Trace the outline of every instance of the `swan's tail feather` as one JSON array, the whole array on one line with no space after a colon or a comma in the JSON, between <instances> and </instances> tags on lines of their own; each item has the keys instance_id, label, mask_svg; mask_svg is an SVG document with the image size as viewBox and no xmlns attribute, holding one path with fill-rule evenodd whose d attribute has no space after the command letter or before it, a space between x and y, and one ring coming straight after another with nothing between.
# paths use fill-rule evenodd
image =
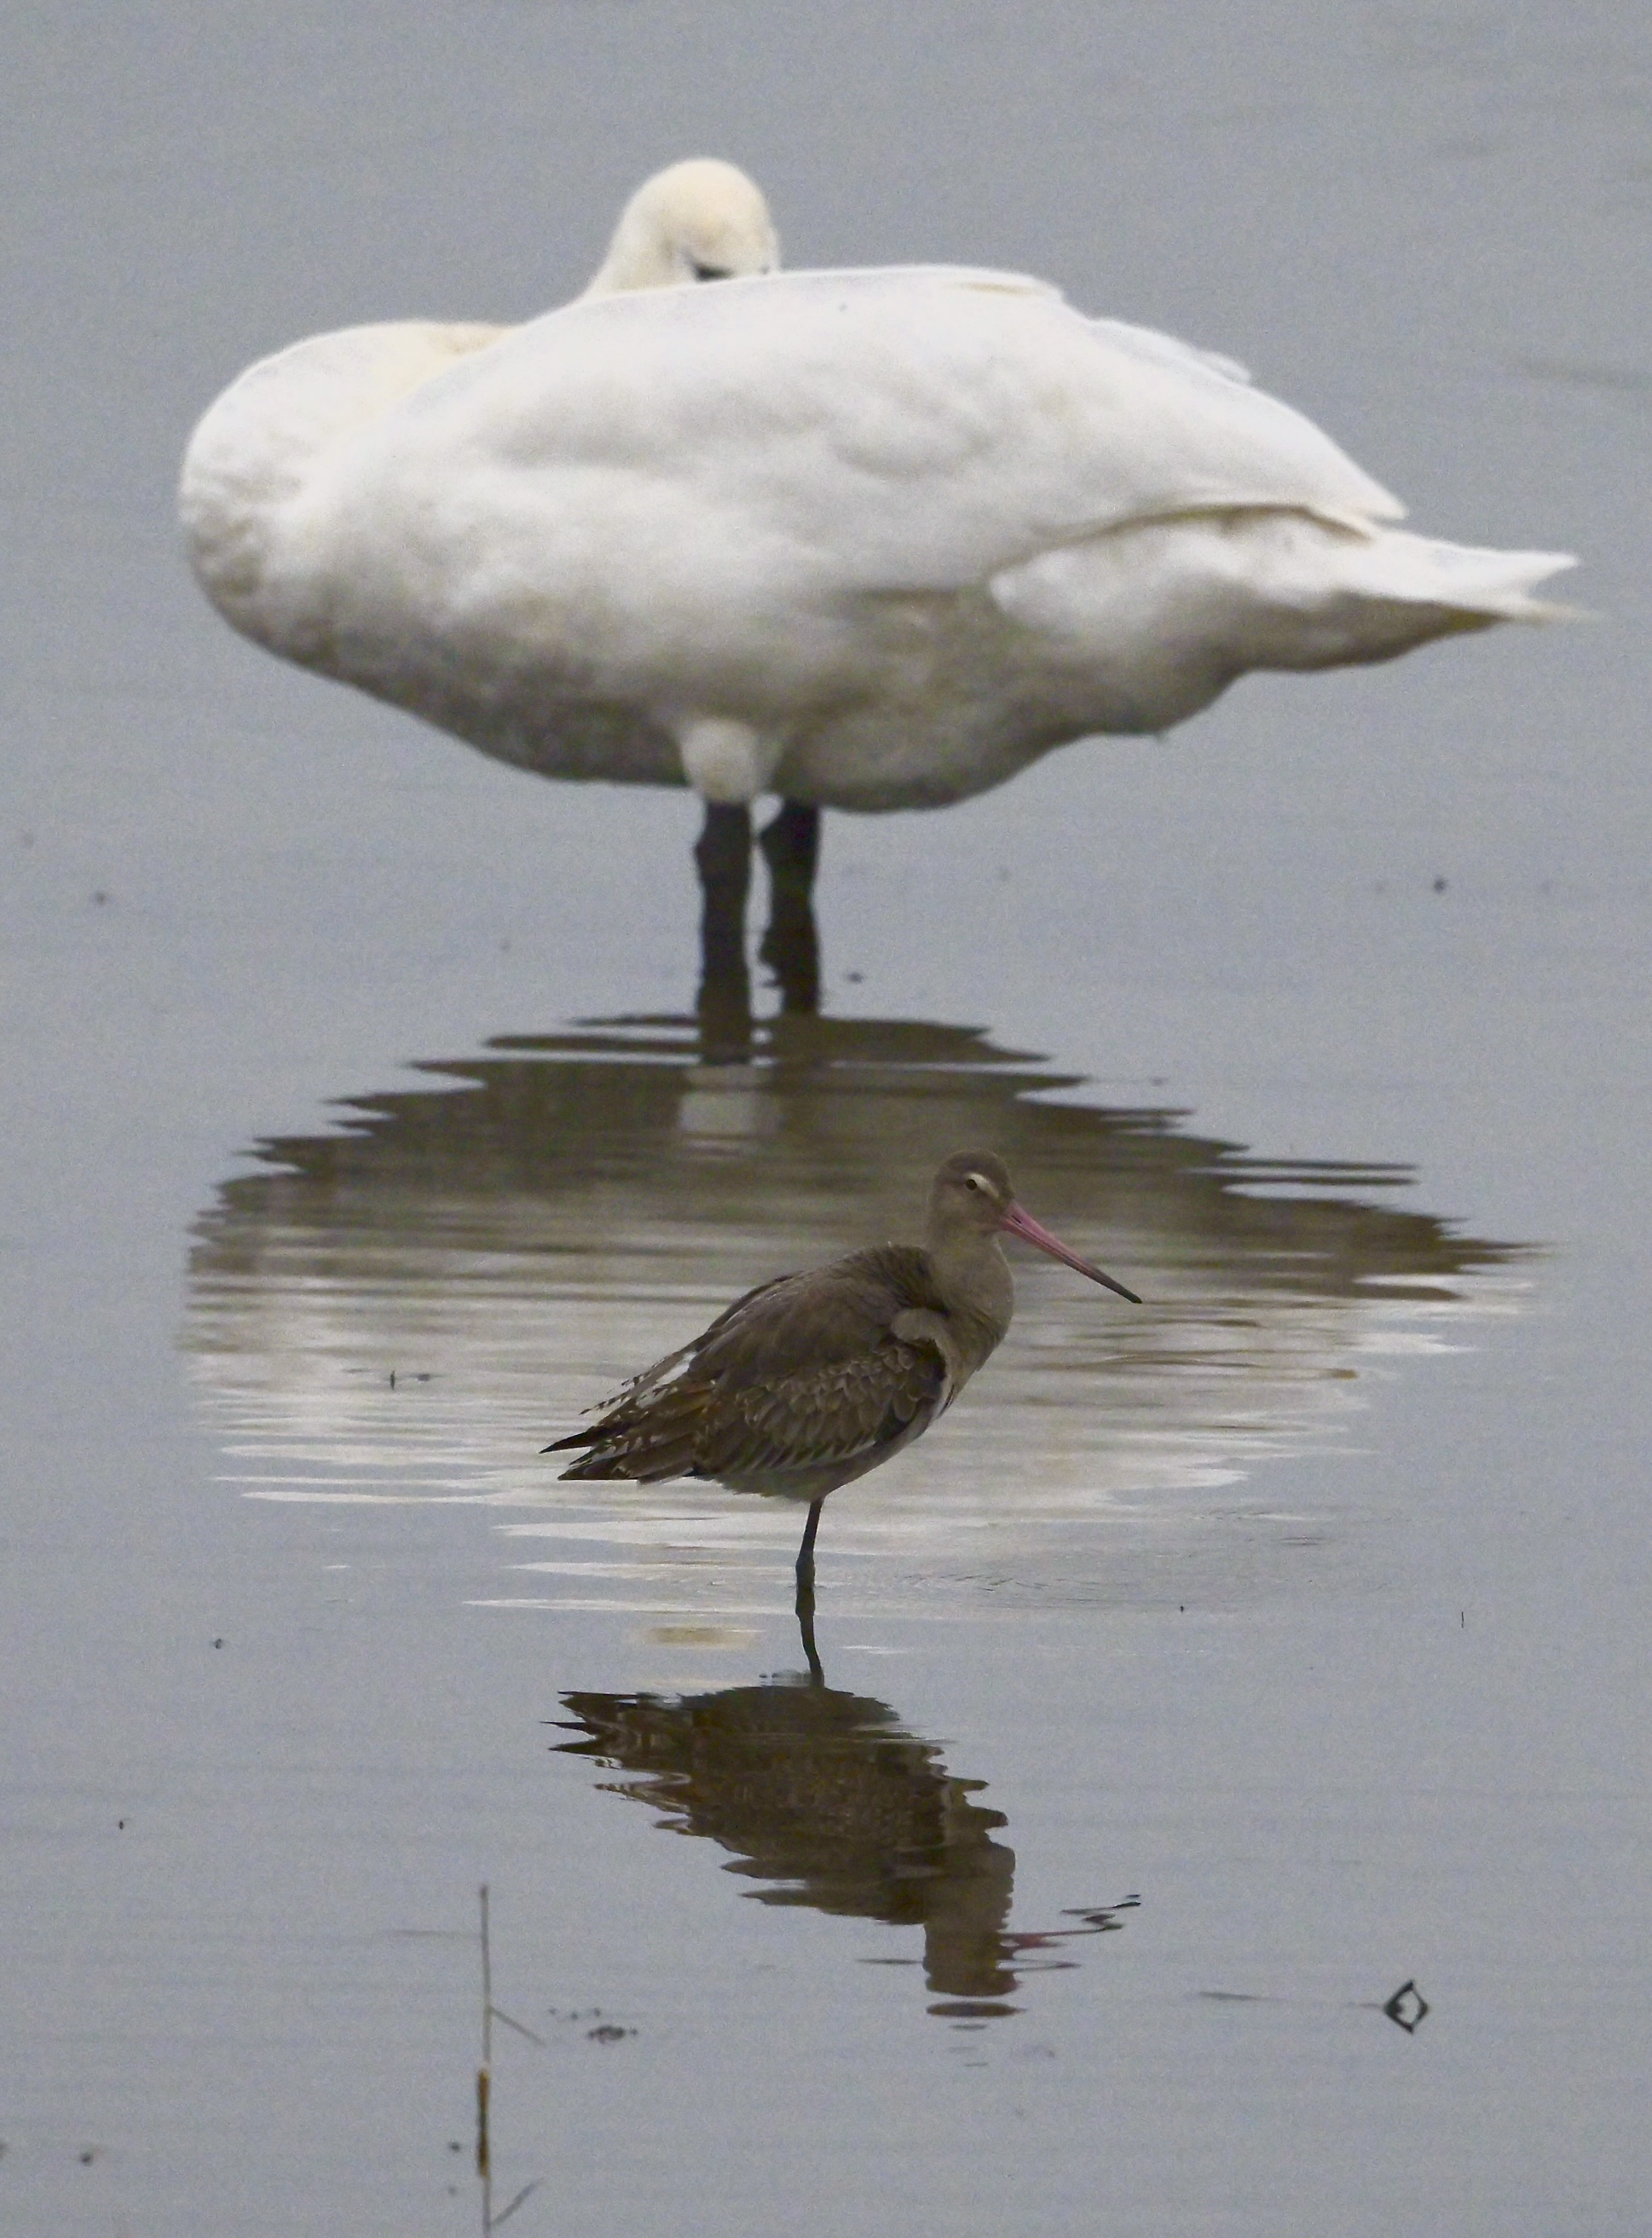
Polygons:
<instances>
[{"instance_id":1,"label":"swan's tail feather","mask_svg":"<svg viewBox=\"0 0 1652 2238\"><path fill-rule=\"evenodd\" d=\"M1510 622L1567 619L1574 611L1533 595L1538 584L1576 562L1566 553L1468 547L1382 526L1338 525L1296 510L1252 507L1154 519L1041 555L993 579L992 595L1001 611L1088 665L1105 665L1144 714L1139 728L1164 728L1199 709L1237 676L1256 667L1305 670L1386 660L1431 639Z\"/></svg>"},{"instance_id":2,"label":"swan's tail feather","mask_svg":"<svg viewBox=\"0 0 1652 2238\"><path fill-rule=\"evenodd\" d=\"M1572 554L1466 547L1394 530L1384 530L1366 543L1347 546L1337 587L1344 593L1427 607L1459 617L1457 626L1470 630L1503 621L1543 622L1577 618L1581 610L1533 596L1536 585L1577 563Z\"/></svg>"}]
</instances>

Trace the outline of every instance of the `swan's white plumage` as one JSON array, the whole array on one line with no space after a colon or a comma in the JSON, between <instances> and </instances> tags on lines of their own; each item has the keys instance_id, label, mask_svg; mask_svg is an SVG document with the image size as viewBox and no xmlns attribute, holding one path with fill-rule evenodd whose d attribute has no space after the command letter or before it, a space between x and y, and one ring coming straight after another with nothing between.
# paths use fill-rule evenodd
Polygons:
<instances>
[{"instance_id":1,"label":"swan's white plumage","mask_svg":"<svg viewBox=\"0 0 1652 2238\"><path fill-rule=\"evenodd\" d=\"M876 808L936 804L995 785L1054 745L1094 731L1159 731L1197 711L1249 667L1310 667L1387 658L1434 635L1545 613L1530 586L1568 561L1557 554L1472 552L1392 529L1403 508L1309 420L1249 384L1240 368L1146 329L1081 317L1052 289L1021 276L937 267L776 275L762 198L743 206L724 165L693 166L732 228L698 245L746 273L712 288L669 284L673 251L649 259L636 215L696 197L693 180L633 198L592 294L517 329L406 323L317 336L253 367L207 413L186 457L182 512L195 572L228 619L269 648L405 706L500 757L552 774L697 785L711 799L772 789L828 806Z\"/></svg>"},{"instance_id":2,"label":"swan's white plumage","mask_svg":"<svg viewBox=\"0 0 1652 2238\"><path fill-rule=\"evenodd\" d=\"M779 262L779 243L763 195L738 168L719 159L697 158L678 162L653 175L637 189L621 215L605 261L585 290L586 297L771 271Z\"/></svg>"}]
</instances>

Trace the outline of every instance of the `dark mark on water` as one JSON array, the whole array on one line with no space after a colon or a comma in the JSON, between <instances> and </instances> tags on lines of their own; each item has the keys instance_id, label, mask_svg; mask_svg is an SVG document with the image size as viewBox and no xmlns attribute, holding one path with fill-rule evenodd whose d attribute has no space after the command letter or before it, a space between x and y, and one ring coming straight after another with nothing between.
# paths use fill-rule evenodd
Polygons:
<instances>
[{"instance_id":1,"label":"dark mark on water","mask_svg":"<svg viewBox=\"0 0 1652 2238\"><path fill-rule=\"evenodd\" d=\"M1413 2034L1431 2009L1412 1979L1408 1978L1382 2007L1384 2013L1407 2034Z\"/></svg>"},{"instance_id":2,"label":"dark mark on water","mask_svg":"<svg viewBox=\"0 0 1652 2238\"><path fill-rule=\"evenodd\" d=\"M1383 2004L1361 2000L1351 2009L1368 2011L1379 2010L1408 2034L1412 2034L1431 2009L1413 1979L1408 1979ZM1202 1990L1194 1993L1200 2001L1231 2005L1317 2005L1323 2001L1291 1997L1272 1993L1241 1992L1221 1990Z\"/></svg>"}]
</instances>

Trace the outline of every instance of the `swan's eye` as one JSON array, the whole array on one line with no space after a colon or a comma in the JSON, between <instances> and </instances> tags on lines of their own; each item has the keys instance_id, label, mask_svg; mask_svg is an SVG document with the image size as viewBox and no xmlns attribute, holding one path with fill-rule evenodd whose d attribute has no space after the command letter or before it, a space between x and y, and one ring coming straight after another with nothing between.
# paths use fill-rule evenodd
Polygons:
<instances>
[{"instance_id":1,"label":"swan's eye","mask_svg":"<svg viewBox=\"0 0 1652 2238\"><path fill-rule=\"evenodd\" d=\"M704 264L691 257L688 260L693 277L696 281L709 281L726 279L733 275L728 268Z\"/></svg>"},{"instance_id":2,"label":"swan's eye","mask_svg":"<svg viewBox=\"0 0 1652 2238\"><path fill-rule=\"evenodd\" d=\"M971 1174L965 1176L965 1185L974 1190L979 1192L984 1189L986 1185L980 1175Z\"/></svg>"}]
</instances>

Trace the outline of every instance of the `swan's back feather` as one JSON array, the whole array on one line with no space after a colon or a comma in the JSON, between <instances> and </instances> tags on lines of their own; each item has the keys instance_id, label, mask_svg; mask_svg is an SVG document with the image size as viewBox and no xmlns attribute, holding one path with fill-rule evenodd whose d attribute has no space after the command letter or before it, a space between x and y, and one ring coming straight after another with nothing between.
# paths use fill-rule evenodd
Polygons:
<instances>
[{"instance_id":1,"label":"swan's back feather","mask_svg":"<svg viewBox=\"0 0 1652 2238\"><path fill-rule=\"evenodd\" d=\"M748 276L582 299L516 328L411 321L316 336L250 368L205 415L188 450L180 507L196 574L228 619L270 648L412 710L500 758L552 775L681 783L706 719L745 732L740 769L797 801L862 810L937 804L987 789L1058 744L1094 732L1159 732L1199 711L1246 670L1384 659L1434 635L1550 612L1530 593L1559 555L1465 553L1389 529L1403 508L1309 420L1251 384L1239 367L1144 328L1082 317L1042 281L981 268L915 267Z\"/></svg>"},{"instance_id":2,"label":"swan's back feather","mask_svg":"<svg viewBox=\"0 0 1652 2238\"><path fill-rule=\"evenodd\" d=\"M1398 514L1396 502L1301 414L1167 340L1160 346L1080 317L1051 290L1016 275L923 268L841 275L786 274L578 302L539 318L428 378L361 427L359 440L314 455L302 533L336 533L348 566L417 540L457 490L509 540L545 535L565 547L571 497L624 564L626 520L655 553L676 545L684 566L701 572L725 539L749 552L757 580L819 579L834 594L956 592L1046 550L1131 522L1213 510L1283 507L1359 529ZM463 546L451 507L440 526L448 552Z\"/></svg>"}]
</instances>

